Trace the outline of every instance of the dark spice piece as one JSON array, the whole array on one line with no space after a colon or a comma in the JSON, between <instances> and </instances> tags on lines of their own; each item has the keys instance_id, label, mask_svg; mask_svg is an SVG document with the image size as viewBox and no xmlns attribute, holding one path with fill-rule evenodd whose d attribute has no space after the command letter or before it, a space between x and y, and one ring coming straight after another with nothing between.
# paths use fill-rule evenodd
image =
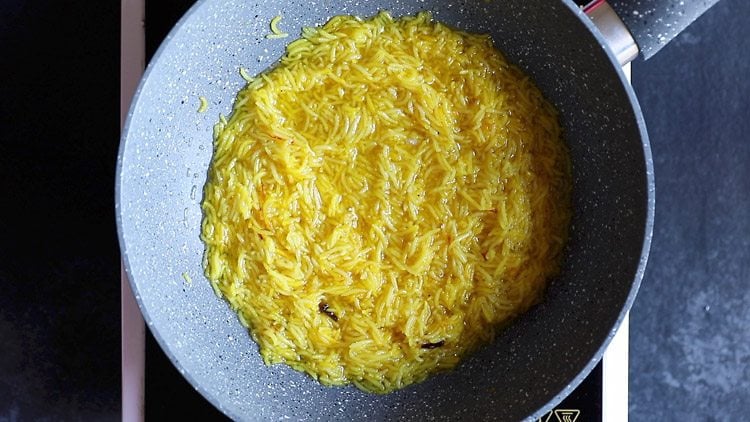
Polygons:
<instances>
[{"instance_id":1,"label":"dark spice piece","mask_svg":"<svg viewBox=\"0 0 750 422\"><path fill-rule=\"evenodd\" d=\"M440 347L441 347L445 344L445 340L441 340L441 341L434 343L426 343L421 345L421 348L424 349L434 349Z\"/></svg>"},{"instance_id":2,"label":"dark spice piece","mask_svg":"<svg viewBox=\"0 0 750 422\"><path fill-rule=\"evenodd\" d=\"M335 321L338 321L338 317L334 312L329 309L329 305L325 302L320 302L319 305L319 310L320 312L325 314Z\"/></svg>"}]
</instances>

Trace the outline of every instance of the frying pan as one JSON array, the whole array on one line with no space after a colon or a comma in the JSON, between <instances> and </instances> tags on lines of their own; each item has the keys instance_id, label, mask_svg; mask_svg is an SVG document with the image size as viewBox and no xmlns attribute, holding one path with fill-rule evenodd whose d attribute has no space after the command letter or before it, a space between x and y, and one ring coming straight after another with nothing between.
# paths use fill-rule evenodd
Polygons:
<instances>
[{"instance_id":1,"label":"frying pan","mask_svg":"<svg viewBox=\"0 0 750 422\"><path fill-rule=\"evenodd\" d=\"M136 300L154 337L184 377L216 407L233 419L349 420L398 418L408 420L463 419L534 420L559 403L596 365L634 300L645 268L653 226L654 190L651 153L643 118L634 94L621 71L620 64L632 58L633 40L617 18L614 25L607 24L615 14L604 1L594 1L588 10L597 10L601 33L579 6L568 0L337 0L205 0L197 2L171 31L148 66L133 100L122 136L116 176L116 215L122 257ZM350 387L325 387L284 365L264 366L254 342L225 302L216 297L201 268L203 249L200 234L202 191L212 153L212 127L221 113L229 116L235 93L245 85L237 70L242 66L254 75L274 64L301 26L321 25L336 14L371 16L383 8L398 16L430 9L439 20L471 32L491 34L496 46L530 75L550 101L557 107L573 163L573 221L562 272L549 286L543 301L452 371L433 376L424 382L387 395L371 395ZM640 0L638 10L630 10L625 2L612 2L647 58L716 1ZM290 39L266 40L270 18L283 15L281 26L291 34ZM603 34L612 39L613 27L627 48L611 50ZM199 95L209 100L208 113L197 113Z\"/></svg>"}]
</instances>

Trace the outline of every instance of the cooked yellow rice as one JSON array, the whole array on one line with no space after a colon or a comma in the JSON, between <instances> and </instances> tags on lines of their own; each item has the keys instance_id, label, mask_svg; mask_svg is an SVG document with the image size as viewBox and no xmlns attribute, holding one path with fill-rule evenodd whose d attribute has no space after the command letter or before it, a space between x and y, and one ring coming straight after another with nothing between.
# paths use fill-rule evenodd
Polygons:
<instances>
[{"instance_id":1,"label":"cooked yellow rice","mask_svg":"<svg viewBox=\"0 0 750 422\"><path fill-rule=\"evenodd\" d=\"M395 20L384 11L369 20L339 15L320 28L303 28L303 37L291 43L278 66L254 79L238 94L231 117L219 123L202 208L206 275L248 327L267 365L283 362L329 386L352 383L364 391L384 393L418 382L435 372L452 368L469 352L492 339L498 329L539 301L548 279L557 272L569 221L570 166L555 112L526 75L505 60L487 36L466 34L434 21L428 12Z\"/></svg>"}]
</instances>

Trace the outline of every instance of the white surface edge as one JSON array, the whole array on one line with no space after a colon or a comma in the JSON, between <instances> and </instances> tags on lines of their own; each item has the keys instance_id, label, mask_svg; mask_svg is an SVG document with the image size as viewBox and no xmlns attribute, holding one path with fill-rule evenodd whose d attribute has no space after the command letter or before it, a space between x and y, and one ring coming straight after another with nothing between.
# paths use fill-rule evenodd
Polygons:
<instances>
[{"instance_id":1,"label":"white surface edge","mask_svg":"<svg viewBox=\"0 0 750 422\"><path fill-rule=\"evenodd\" d=\"M602 422L628 422L628 388L629 348L629 313L623 320L615 336L604 354L602 369Z\"/></svg>"}]
</instances>

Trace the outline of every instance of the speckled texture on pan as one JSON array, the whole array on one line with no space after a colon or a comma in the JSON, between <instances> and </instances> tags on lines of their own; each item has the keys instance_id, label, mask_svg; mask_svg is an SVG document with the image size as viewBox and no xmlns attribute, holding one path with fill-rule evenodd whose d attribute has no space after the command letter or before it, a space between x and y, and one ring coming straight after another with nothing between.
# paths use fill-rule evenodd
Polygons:
<instances>
[{"instance_id":1,"label":"speckled texture on pan","mask_svg":"<svg viewBox=\"0 0 750 422\"><path fill-rule=\"evenodd\" d=\"M116 181L116 217L126 271L150 330L177 368L204 396L225 413L236 420L341 420L364 419L436 420L513 420L537 418L564 398L594 367L635 297L644 269L650 243L654 202L652 164L645 128L634 94L587 18L570 1L529 0L319 1L281 1L205 0L194 6L169 35L146 70L123 131ZM550 286L544 301L453 371L435 376L422 383L385 396L368 395L352 387L327 388L283 365L264 367L255 345L225 302L216 298L201 269L203 246L199 238L202 190L212 150L212 126L220 114L229 114L235 93L244 85L237 69L241 66L254 74L274 63L302 26L319 25L336 14L374 15L380 9L391 10L395 16L430 9L438 19L469 31L491 33L498 47L532 76L548 98L559 108L574 164L574 221L563 272ZM289 39L265 40L270 19L277 14L285 16L279 26L290 33ZM208 112L198 114L199 95L208 99Z\"/></svg>"},{"instance_id":2,"label":"speckled texture on pan","mask_svg":"<svg viewBox=\"0 0 750 422\"><path fill-rule=\"evenodd\" d=\"M643 57L649 59L707 10L720 0L610 0L613 9L617 12L632 34Z\"/></svg>"}]
</instances>

